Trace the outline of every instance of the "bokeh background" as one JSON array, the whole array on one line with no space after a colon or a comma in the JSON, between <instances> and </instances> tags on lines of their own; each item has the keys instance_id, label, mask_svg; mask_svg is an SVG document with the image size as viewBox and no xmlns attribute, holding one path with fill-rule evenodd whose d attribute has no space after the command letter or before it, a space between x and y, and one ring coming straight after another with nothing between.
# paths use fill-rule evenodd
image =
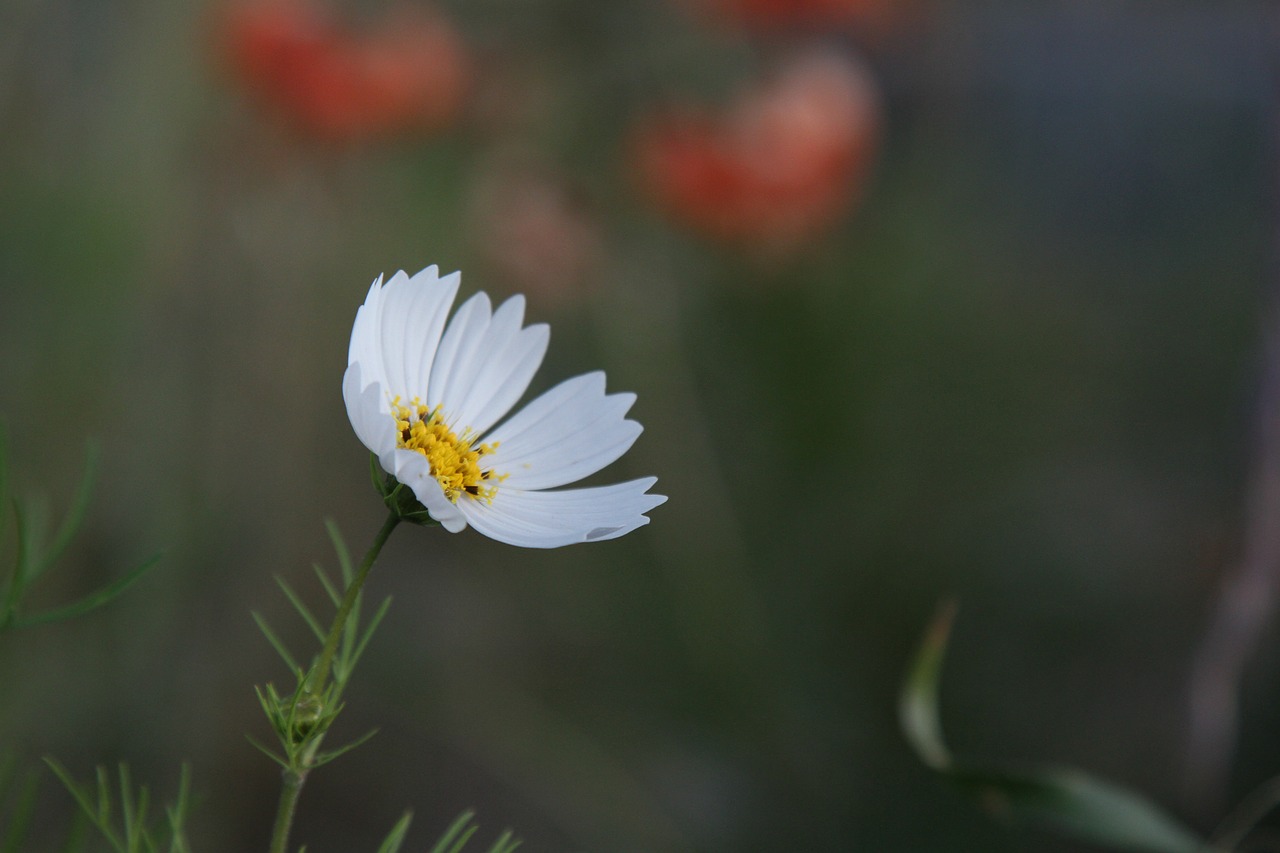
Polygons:
<instances>
[{"instance_id":1,"label":"bokeh background","mask_svg":"<svg viewBox=\"0 0 1280 853\"><path fill-rule=\"evenodd\" d=\"M7 0L0 9L0 405L16 492L67 506L94 437L104 460L86 530L31 606L63 602L161 551L161 565L113 606L71 623L0 636L0 749L34 771L49 753L83 777L123 759L164 800L184 759L193 764L197 850L265 849L279 774L244 738L270 738L251 686L290 678L249 617L258 610L303 654L308 635L272 581L277 573L318 604L310 564L334 565L322 521L332 517L360 551L383 517L339 395L351 319L374 275L430 265L463 270L463 293L528 294L530 319L552 324L551 352L532 390L602 367L613 390L635 390L643 437L601 480L656 474L668 500L647 528L614 542L537 553L437 530L397 530L368 588L396 599L354 682L336 738L381 733L309 780L293 837L314 852L372 850L405 807L416 813L407 849L425 849L460 810L476 808L484 840L511 826L530 850L1083 850L1076 844L994 822L920 766L896 729L896 692L919 637L941 599L961 602L943 693L944 724L961 754L1071 764L1145 792L1201 831L1280 767L1280 663L1270 581L1280 529L1267 485L1276 474L1275 214L1276 17L1266 4L835 0L479 0L410 6L375 0L144 3L131 0ZM1223 595L1243 570L1253 633L1220 661L1206 647ZM1241 703L1209 718L1221 742L1195 742L1190 712L1204 655ZM71 800L45 772L31 845L52 850L64 836Z\"/></svg>"}]
</instances>

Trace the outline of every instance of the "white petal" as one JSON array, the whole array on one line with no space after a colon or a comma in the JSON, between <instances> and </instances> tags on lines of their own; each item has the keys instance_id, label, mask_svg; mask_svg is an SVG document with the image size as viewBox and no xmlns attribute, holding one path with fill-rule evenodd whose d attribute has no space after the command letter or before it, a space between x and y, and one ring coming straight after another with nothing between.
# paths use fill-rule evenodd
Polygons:
<instances>
[{"instance_id":1,"label":"white petal","mask_svg":"<svg viewBox=\"0 0 1280 853\"><path fill-rule=\"evenodd\" d=\"M644 513L666 501L666 496L644 493L657 482L650 477L624 483L600 487L559 491L524 491L500 486L491 503L468 500L461 501L458 507L477 531L496 540L523 547L551 548L579 542L598 541L619 537L649 522Z\"/></svg>"},{"instance_id":2,"label":"white petal","mask_svg":"<svg viewBox=\"0 0 1280 853\"><path fill-rule=\"evenodd\" d=\"M519 331L490 353L484 368L473 383L472 390L456 415L456 422L478 435L482 435L523 396L545 355L549 341L549 327L545 324L535 324Z\"/></svg>"},{"instance_id":3,"label":"white petal","mask_svg":"<svg viewBox=\"0 0 1280 853\"><path fill-rule=\"evenodd\" d=\"M368 449L381 457L394 448L396 442L394 423L386 406L386 394L378 383L364 385L361 364L353 363L348 368L343 379L343 393L350 421L357 436Z\"/></svg>"},{"instance_id":4,"label":"white petal","mask_svg":"<svg viewBox=\"0 0 1280 853\"><path fill-rule=\"evenodd\" d=\"M600 470L617 459L629 449L642 431L640 423L623 418L635 401L635 394L604 395L603 374L597 373L571 379L542 395L485 439L497 445L494 455L486 459L486 465L506 477L503 484L522 489L545 489L572 483Z\"/></svg>"},{"instance_id":5,"label":"white petal","mask_svg":"<svg viewBox=\"0 0 1280 853\"><path fill-rule=\"evenodd\" d=\"M472 376L466 371L477 366L473 356L482 344L484 334L490 323L491 311L489 299L485 293L478 292L461 306L447 326L433 365L428 386L427 405L432 408L439 406L449 411L446 401L460 401Z\"/></svg>"},{"instance_id":6,"label":"white petal","mask_svg":"<svg viewBox=\"0 0 1280 853\"><path fill-rule=\"evenodd\" d=\"M431 266L410 278L400 271L384 284L381 277L375 280L364 303L357 312L348 356L350 364L361 363L364 384L379 383L393 396L400 396L407 400L426 396L427 382L446 319L460 283L460 274L456 272L440 279L437 267Z\"/></svg>"},{"instance_id":7,"label":"white petal","mask_svg":"<svg viewBox=\"0 0 1280 853\"><path fill-rule=\"evenodd\" d=\"M442 409L451 428L479 434L493 424L525 391L544 354L549 333L545 328L534 327L521 331L525 304L523 296L515 296L505 302L494 312L487 325L480 331L474 346L460 350L441 400ZM478 323L467 330L471 335L478 331Z\"/></svg>"},{"instance_id":8,"label":"white petal","mask_svg":"<svg viewBox=\"0 0 1280 853\"><path fill-rule=\"evenodd\" d=\"M460 273L456 272L439 279L436 266L431 266L412 277L408 286L416 291L406 313L406 350L403 356L405 361L406 400L416 397L426 400L428 382L433 362L449 312L455 299L460 282Z\"/></svg>"},{"instance_id":9,"label":"white petal","mask_svg":"<svg viewBox=\"0 0 1280 853\"><path fill-rule=\"evenodd\" d=\"M474 413L476 407L468 401L475 399L482 378L486 373L496 347L504 347L519 331L523 315L524 298L516 296L501 304L482 328L474 328L469 331L477 337L473 346L465 351L466 357L460 356L455 365L448 398L442 404L451 425L470 426L469 420L461 420L460 415L465 411L469 414Z\"/></svg>"},{"instance_id":10,"label":"white petal","mask_svg":"<svg viewBox=\"0 0 1280 853\"><path fill-rule=\"evenodd\" d=\"M536 398L487 436L485 440L512 443L538 437L541 432L543 423L555 418L558 413L564 410L581 410L591 399L604 397L605 374L600 370L563 381Z\"/></svg>"},{"instance_id":11,"label":"white petal","mask_svg":"<svg viewBox=\"0 0 1280 853\"><path fill-rule=\"evenodd\" d=\"M383 278L380 274L371 285L365 301L358 310L353 326L348 358L349 365L358 362L364 364L364 379L366 384L374 382L384 382L385 378L382 374L378 332L381 321L380 303Z\"/></svg>"},{"instance_id":12,"label":"white petal","mask_svg":"<svg viewBox=\"0 0 1280 853\"><path fill-rule=\"evenodd\" d=\"M459 532L466 527L466 519L456 506L447 499L439 483L431 473L429 463L425 456L413 450L397 449L392 454L395 479L410 488L432 517L450 532Z\"/></svg>"},{"instance_id":13,"label":"white petal","mask_svg":"<svg viewBox=\"0 0 1280 853\"><path fill-rule=\"evenodd\" d=\"M426 382L447 314L456 292L460 277L455 274L440 280L437 268L433 266L422 271L411 279L401 271L383 286L379 305L382 366L386 377L386 390L407 400L427 395Z\"/></svg>"},{"instance_id":14,"label":"white petal","mask_svg":"<svg viewBox=\"0 0 1280 853\"><path fill-rule=\"evenodd\" d=\"M376 336L376 364L380 367L385 389L394 395L404 395L406 388L403 361L405 346L404 304L409 292L402 286L408 283L408 277L403 271L399 271L382 285L376 309L376 318L373 326Z\"/></svg>"}]
</instances>

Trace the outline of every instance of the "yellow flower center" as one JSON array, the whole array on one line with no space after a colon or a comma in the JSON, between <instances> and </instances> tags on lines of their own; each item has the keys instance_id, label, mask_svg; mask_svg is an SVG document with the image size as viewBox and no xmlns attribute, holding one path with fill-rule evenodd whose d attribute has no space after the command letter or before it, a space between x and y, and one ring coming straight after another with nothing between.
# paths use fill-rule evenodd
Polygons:
<instances>
[{"instance_id":1,"label":"yellow flower center","mask_svg":"<svg viewBox=\"0 0 1280 853\"><path fill-rule=\"evenodd\" d=\"M403 405L398 397L391 402L391 412L396 421L397 433L397 446L424 454L429 462L432 475L437 479L446 497L455 504L461 494L488 502L496 492L496 482L505 478L480 467L480 457L493 452L497 445L483 444L473 447L473 441L477 438L464 429L461 436L450 429L437 409L429 409L416 398L408 405Z\"/></svg>"}]
</instances>

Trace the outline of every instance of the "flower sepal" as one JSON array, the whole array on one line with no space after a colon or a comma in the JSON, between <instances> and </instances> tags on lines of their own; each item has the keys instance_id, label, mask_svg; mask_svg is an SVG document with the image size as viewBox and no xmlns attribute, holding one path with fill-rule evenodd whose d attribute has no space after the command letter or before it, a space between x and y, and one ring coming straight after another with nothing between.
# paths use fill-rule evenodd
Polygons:
<instances>
[{"instance_id":1,"label":"flower sepal","mask_svg":"<svg viewBox=\"0 0 1280 853\"><path fill-rule=\"evenodd\" d=\"M402 521L424 526L439 526L439 522L433 518L411 490L389 473L383 478L378 477L375 469L374 480L375 486L382 498L385 505ZM371 457L376 467L376 457Z\"/></svg>"}]
</instances>

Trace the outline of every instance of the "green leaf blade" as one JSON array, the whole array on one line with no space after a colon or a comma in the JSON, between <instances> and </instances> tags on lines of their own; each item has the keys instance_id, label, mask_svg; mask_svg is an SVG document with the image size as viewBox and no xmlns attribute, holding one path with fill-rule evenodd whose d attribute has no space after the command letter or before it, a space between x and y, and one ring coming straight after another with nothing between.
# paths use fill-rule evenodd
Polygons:
<instances>
[{"instance_id":1,"label":"green leaf blade","mask_svg":"<svg viewBox=\"0 0 1280 853\"><path fill-rule=\"evenodd\" d=\"M900 699L899 716L904 736L920 760L998 816L1016 823L1045 826L1104 847L1138 853L1204 853L1207 843L1140 794L1073 769L1044 767L1020 768L992 768L954 758L943 737L938 701L941 671L956 612L954 604L944 605L931 623L908 673Z\"/></svg>"},{"instance_id":2,"label":"green leaf blade","mask_svg":"<svg viewBox=\"0 0 1280 853\"><path fill-rule=\"evenodd\" d=\"M1124 788L1070 768L1037 768L1025 771L985 770L955 768L946 774L956 786L975 797L996 815L1020 823L1052 827L1071 836L1113 849L1151 853L1198 853L1205 850L1205 843L1189 830L1168 816L1147 798Z\"/></svg>"},{"instance_id":3,"label":"green leaf blade","mask_svg":"<svg viewBox=\"0 0 1280 853\"><path fill-rule=\"evenodd\" d=\"M115 599L138 581L160 561L160 555L156 555L126 574L96 591L70 604L31 616L17 618L13 622L14 627L23 628L63 621L86 614L101 607Z\"/></svg>"},{"instance_id":4,"label":"green leaf blade","mask_svg":"<svg viewBox=\"0 0 1280 853\"><path fill-rule=\"evenodd\" d=\"M943 771L951 765L952 759L943 737L939 713L938 686L947 647L957 610L953 601L941 606L927 630L903 688L899 703L899 720L904 735L922 762L936 770Z\"/></svg>"}]
</instances>

